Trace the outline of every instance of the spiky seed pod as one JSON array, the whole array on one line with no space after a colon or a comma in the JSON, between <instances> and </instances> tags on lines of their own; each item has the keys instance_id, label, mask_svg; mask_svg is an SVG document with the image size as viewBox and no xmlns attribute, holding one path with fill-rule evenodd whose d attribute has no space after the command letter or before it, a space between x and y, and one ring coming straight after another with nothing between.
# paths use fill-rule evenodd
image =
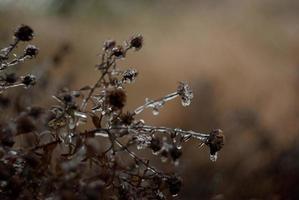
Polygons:
<instances>
[{"instance_id":1,"label":"spiky seed pod","mask_svg":"<svg viewBox=\"0 0 299 200\"><path fill-rule=\"evenodd\" d=\"M124 106L126 102L126 94L123 89L111 89L107 91L107 95L106 100L108 105L109 104L112 108L114 110L121 110Z\"/></svg>"},{"instance_id":2,"label":"spiky seed pod","mask_svg":"<svg viewBox=\"0 0 299 200\"><path fill-rule=\"evenodd\" d=\"M112 55L116 57L117 58L123 58L125 56L125 52L123 47L119 45L112 48Z\"/></svg>"},{"instance_id":3,"label":"spiky seed pod","mask_svg":"<svg viewBox=\"0 0 299 200\"><path fill-rule=\"evenodd\" d=\"M130 46L134 48L136 50L138 50L142 48L143 44L143 36L140 34L136 34L138 35L133 36L130 41Z\"/></svg>"},{"instance_id":4,"label":"spiky seed pod","mask_svg":"<svg viewBox=\"0 0 299 200\"><path fill-rule=\"evenodd\" d=\"M24 56L29 56L31 58L35 57L38 53L38 48L36 46L32 45L27 45L27 46L24 51Z\"/></svg>"},{"instance_id":5,"label":"spiky seed pod","mask_svg":"<svg viewBox=\"0 0 299 200\"><path fill-rule=\"evenodd\" d=\"M205 143L210 149L210 154L215 156L216 152L220 151L224 144L225 138L223 134L222 135L222 130L218 129L216 129L211 132L209 137L206 143Z\"/></svg>"},{"instance_id":6,"label":"spiky seed pod","mask_svg":"<svg viewBox=\"0 0 299 200\"><path fill-rule=\"evenodd\" d=\"M32 40L34 35L33 36L34 31L33 30L30 26L24 25L20 25L15 32L14 35L18 40L23 41L28 41Z\"/></svg>"},{"instance_id":7,"label":"spiky seed pod","mask_svg":"<svg viewBox=\"0 0 299 200\"><path fill-rule=\"evenodd\" d=\"M34 75L30 74L27 75L23 77L22 78L22 83L27 87L35 85L36 81L36 77Z\"/></svg>"}]
</instances>

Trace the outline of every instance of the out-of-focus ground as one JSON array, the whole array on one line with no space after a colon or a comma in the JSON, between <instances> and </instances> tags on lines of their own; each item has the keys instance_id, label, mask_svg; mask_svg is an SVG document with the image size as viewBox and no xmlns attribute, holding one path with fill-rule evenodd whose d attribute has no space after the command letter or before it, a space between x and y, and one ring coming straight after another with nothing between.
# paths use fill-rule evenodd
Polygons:
<instances>
[{"instance_id":1,"label":"out-of-focus ground","mask_svg":"<svg viewBox=\"0 0 299 200\"><path fill-rule=\"evenodd\" d=\"M40 54L37 59L26 65L30 67L44 62L61 44L70 43L72 49L62 63L63 67L54 72L56 81L64 81L71 76L72 90L93 82L98 78L93 67L98 61L102 43L105 39L125 40L134 33L142 33L145 39L145 44L143 50L130 55L121 63L125 67L133 67L138 69L140 73L136 82L129 87L128 109L132 109L143 103L146 97L155 98L174 91L179 80L187 80L193 88L195 95L193 103L186 109L181 107L179 101L171 102L163 108L158 116L152 116L150 110L141 116L149 123L202 131L209 131L215 128L221 128L226 136L226 143L216 163L210 162L207 149L198 149L197 144L190 142L184 146L184 154L176 170L184 179L184 187L179 199L299 199L299 169L299 108L298 104L299 72L299 2L290 0L240 1L235 0L219 1L202 0L198 1L91 1L18 1L0 0L0 43L2 47L10 41L12 32L17 25L23 23L32 26L37 34L34 42L40 49Z\"/></svg>"}]
</instances>

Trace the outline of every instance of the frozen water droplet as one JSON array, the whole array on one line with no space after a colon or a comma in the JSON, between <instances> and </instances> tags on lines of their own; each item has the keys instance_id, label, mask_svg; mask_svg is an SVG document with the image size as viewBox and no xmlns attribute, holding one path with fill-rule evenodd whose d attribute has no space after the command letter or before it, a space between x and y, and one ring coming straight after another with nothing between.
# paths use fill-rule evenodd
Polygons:
<instances>
[{"instance_id":1,"label":"frozen water droplet","mask_svg":"<svg viewBox=\"0 0 299 200\"><path fill-rule=\"evenodd\" d=\"M152 111L153 115L159 115L159 110L154 108Z\"/></svg>"},{"instance_id":2,"label":"frozen water droplet","mask_svg":"<svg viewBox=\"0 0 299 200\"><path fill-rule=\"evenodd\" d=\"M74 134L71 132L68 134L67 135L65 139L66 144L68 144L72 143L73 138Z\"/></svg>"},{"instance_id":3,"label":"frozen water droplet","mask_svg":"<svg viewBox=\"0 0 299 200\"><path fill-rule=\"evenodd\" d=\"M97 132L96 131L95 136L108 137L110 136L106 133L98 132Z\"/></svg>"},{"instance_id":4,"label":"frozen water droplet","mask_svg":"<svg viewBox=\"0 0 299 200\"><path fill-rule=\"evenodd\" d=\"M75 110L74 115L81 118L85 118L86 120L87 116L85 113L76 111Z\"/></svg>"},{"instance_id":5,"label":"frozen water droplet","mask_svg":"<svg viewBox=\"0 0 299 200\"><path fill-rule=\"evenodd\" d=\"M214 155L210 154L210 159L212 162L216 162L218 156L217 153L217 151Z\"/></svg>"},{"instance_id":6,"label":"frozen water droplet","mask_svg":"<svg viewBox=\"0 0 299 200\"><path fill-rule=\"evenodd\" d=\"M190 105L191 104L191 100L190 99L186 99L181 101L183 107L184 106L185 107Z\"/></svg>"},{"instance_id":7,"label":"frozen water droplet","mask_svg":"<svg viewBox=\"0 0 299 200\"><path fill-rule=\"evenodd\" d=\"M142 119L140 119L139 122L141 124L145 124L145 121Z\"/></svg>"},{"instance_id":8,"label":"frozen water droplet","mask_svg":"<svg viewBox=\"0 0 299 200\"><path fill-rule=\"evenodd\" d=\"M145 98L145 103L149 103L150 101L150 99L149 98Z\"/></svg>"},{"instance_id":9,"label":"frozen water droplet","mask_svg":"<svg viewBox=\"0 0 299 200\"><path fill-rule=\"evenodd\" d=\"M70 129L74 129L76 127L75 120L72 118L71 117L68 124L69 128Z\"/></svg>"}]
</instances>

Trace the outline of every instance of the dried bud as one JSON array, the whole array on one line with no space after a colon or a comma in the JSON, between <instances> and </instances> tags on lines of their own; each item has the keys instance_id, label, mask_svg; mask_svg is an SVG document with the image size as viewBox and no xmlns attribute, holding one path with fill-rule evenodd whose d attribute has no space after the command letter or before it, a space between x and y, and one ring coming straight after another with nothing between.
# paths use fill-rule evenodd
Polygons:
<instances>
[{"instance_id":1,"label":"dried bud","mask_svg":"<svg viewBox=\"0 0 299 200\"><path fill-rule=\"evenodd\" d=\"M169 178L168 177L167 181L169 192L173 195L177 195L179 192L181 188L182 184L182 183L181 179L175 176L173 176Z\"/></svg>"},{"instance_id":2,"label":"dried bud","mask_svg":"<svg viewBox=\"0 0 299 200\"><path fill-rule=\"evenodd\" d=\"M34 124L32 120L30 118L26 116L21 116L23 117L20 117L16 120L17 134L22 134L31 132L35 130L36 129Z\"/></svg>"},{"instance_id":3,"label":"dried bud","mask_svg":"<svg viewBox=\"0 0 299 200\"><path fill-rule=\"evenodd\" d=\"M22 83L27 87L35 85L36 81L36 77L34 75L30 74L27 75L23 77L22 78Z\"/></svg>"},{"instance_id":4,"label":"dried bud","mask_svg":"<svg viewBox=\"0 0 299 200\"><path fill-rule=\"evenodd\" d=\"M133 36L130 41L130 46L134 48L136 50L138 50L142 48L143 44L143 36L139 34L134 36Z\"/></svg>"},{"instance_id":5,"label":"dried bud","mask_svg":"<svg viewBox=\"0 0 299 200\"><path fill-rule=\"evenodd\" d=\"M127 69L129 70L124 71L122 75L123 77L123 81L130 83L130 82L134 81L134 80L137 76L138 75L138 71L135 69Z\"/></svg>"},{"instance_id":6,"label":"dried bud","mask_svg":"<svg viewBox=\"0 0 299 200\"><path fill-rule=\"evenodd\" d=\"M119 110L123 108L125 104L126 100L126 94L123 89L112 89L107 91L107 103L111 106L113 110Z\"/></svg>"},{"instance_id":7,"label":"dried bud","mask_svg":"<svg viewBox=\"0 0 299 200\"><path fill-rule=\"evenodd\" d=\"M114 48L116 44L115 40L107 40L104 42L103 49L106 50L110 50Z\"/></svg>"},{"instance_id":8,"label":"dried bud","mask_svg":"<svg viewBox=\"0 0 299 200\"><path fill-rule=\"evenodd\" d=\"M206 143L205 143L208 147L209 145L210 150L210 154L213 155L214 155L223 147L225 138L223 134L222 135L222 130L218 129L216 129L211 132L209 137Z\"/></svg>"},{"instance_id":9,"label":"dried bud","mask_svg":"<svg viewBox=\"0 0 299 200\"><path fill-rule=\"evenodd\" d=\"M9 84L14 84L17 80L18 78L15 73L9 73L11 74L6 74L5 78L5 82Z\"/></svg>"},{"instance_id":10,"label":"dried bud","mask_svg":"<svg viewBox=\"0 0 299 200\"><path fill-rule=\"evenodd\" d=\"M64 96L62 97L64 102L67 104L69 104L73 102L73 96L69 94L64 94L66 95L62 95Z\"/></svg>"},{"instance_id":11,"label":"dried bud","mask_svg":"<svg viewBox=\"0 0 299 200\"><path fill-rule=\"evenodd\" d=\"M170 148L169 152L171 157L173 161L175 161L180 158L182 154L182 150L177 148L176 146L172 146L174 147Z\"/></svg>"},{"instance_id":12,"label":"dried bud","mask_svg":"<svg viewBox=\"0 0 299 200\"><path fill-rule=\"evenodd\" d=\"M192 98L193 100L193 93L190 87L187 83L181 82L180 82L178 87L177 89L177 93L180 95L182 104L184 106L189 106L191 103Z\"/></svg>"},{"instance_id":13,"label":"dried bud","mask_svg":"<svg viewBox=\"0 0 299 200\"><path fill-rule=\"evenodd\" d=\"M160 140L154 137L153 136L150 144L150 148L154 151L152 152L156 152L160 150L161 150L162 146L162 144Z\"/></svg>"},{"instance_id":14,"label":"dried bud","mask_svg":"<svg viewBox=\"0 0 299 200\"><path fill-rule=\"evenodd\" d=\"M33 45L27 45L27 46L24 51L24 56L29 56L31 58L35 57L38 53L38 48Z\"/></svg>"},{"instance_id":15,"label":"dried bud","mask_svg":"<svg viewBox=\"0 0 299 200\"><path fill-rule=\"evenodd\" d=\"M33 32L32 28L26 25L22 25L18 27L14 34L14 35L18 40L23 41L29 41L33 39Z\"/></svg>"},{"instance_id":16,"label":"dried bud","mask_svg":"<svg viewBox=\"0 0 299 200\"><path fill-rule=\"evenodd\" d=\"M119 45L112 48L112 55L118 58L121 58L125 56L125 52L122 46Z\"/></svg>"},{"instance_id":17,"label":"dried bud","mask_svg":"<svg viewBox=\"0 0 299 200\"><path fill-rule=\"evenodd\" d=\"M129 112L125 113L124 113L120 115L120 119L122 123L122 124L127 125L127 126L132 124L134 120L134 115Z\"/></svg>"}]
</instances>

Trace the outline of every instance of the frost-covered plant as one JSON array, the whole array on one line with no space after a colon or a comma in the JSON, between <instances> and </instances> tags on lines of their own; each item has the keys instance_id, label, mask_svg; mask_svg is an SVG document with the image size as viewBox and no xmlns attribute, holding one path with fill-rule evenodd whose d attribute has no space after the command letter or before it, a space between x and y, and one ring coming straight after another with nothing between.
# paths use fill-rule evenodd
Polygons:
<instances>
[{"instance_id":1,"label":"frost-covered plant","mask_svg":"<svg viewBox=\"0 0 299 200\"><path fill-rule=\"evenodd\" d=\"M96 65L99 77L95 84L85 86L78 90L61 89L53 97L58 103L49 108L29 107L20 113L11 121L3 121L0 125L1 140L0 181L0 199L30 198L39 199L138 199L164 199L178 194L182 185L182 179L174 173L163 172L152 165L149 159L139 155L139 149L147 149L164 162L168 162L178 165L182 152L182 144L191 139L197 140L200 146L207 145L210 149L210 157L212 161L216 161L218 152L224 144L224 137L220 128L208 133L203 133L187 130L150 125L139 118L139 114L146 109L152 109L153 114L157 115L165 103L179 97L183 106L189 106L193 98L193 93L189 85L185 82L179 82L175 91L155 100L146 99L144 104L131 111L124 111L127 97L126 87L135 81L138 76L137 70L132 68L125 69L117 64L132 50L137 51L143 47L143 37L138 34L133 36L122 44L118 44L113 40L107 40L103 46L103 52L100 58L100 64ZM33 37L33 30L28 26L22 25L15 33L15 42L1 51L1 70L20 63L37 55L38 49L29 44L24 51L24 54L9 61L9 56L20 41L30 41ZM7 74L1 77L1 91L19 85L30 86L35 83L34 75L27 75L19 78L14 74ZM16 146L15 142L20 135L31 139L24 144Z\"/></svg>"}]
</instances>

